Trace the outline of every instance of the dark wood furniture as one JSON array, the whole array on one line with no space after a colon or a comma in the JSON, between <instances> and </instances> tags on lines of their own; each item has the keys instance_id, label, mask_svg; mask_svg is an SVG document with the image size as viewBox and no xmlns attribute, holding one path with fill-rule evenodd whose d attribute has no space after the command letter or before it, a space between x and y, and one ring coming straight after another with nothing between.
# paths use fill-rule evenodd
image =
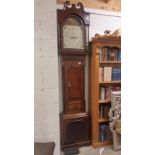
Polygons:
<instances>
[{"instance_id":1,"label":"dark wood furniture","mask_svg":"<svg viewBox=\"0 0 155 155\"><path fill-rule=\"evenodd\" d=\"M91 110L92 138L92 143L93 147L101 147L103 146L112 144L112 136L109 127L109 111L111 104L111 91L116 90L120 90L121 84L120 74L121 62L120 58L121 46L121 37L119 36L115 36L109 34L104 36L96 35L95 39L94 37L90 43L91 48L90 61L90 98ZM115 73L114 71L119 71Z\"/></svg>"},{"instance_id":2,"label":"dark wood furniture","mask_svg":"<svg viewBox=\"0 0 155 155\"><path fill-rule=\"evenodd\" d=\"M64 149L70 147L77 147L90 144L90 134L89 119L89 115L86 111L85 94L85 58L88 53L88 43L89 17L89 13L84 12L84 9L82 3L72 4L69 1L65 1L63 10L57 10L58 22L58 38L59 54L61 58L62 78L62 83L63 105L63 110L60 115L61 131L61 148Z\"/></svg>"},{"instance_id":3,"label":"dark wood furniture","mask_svg":"<svg viewBox=\"0 0 155 155\"><path fill-rule=\"evenodd\" d=\"M87 113L81 113L74 115L76 114L64 115L62 113L61 120L61 128L63 131L61 133L61 139L62 149L64 149L68 147L78 147L91 144L90 143L90 134L89 117Z\"/></svg>"}]
</instances>

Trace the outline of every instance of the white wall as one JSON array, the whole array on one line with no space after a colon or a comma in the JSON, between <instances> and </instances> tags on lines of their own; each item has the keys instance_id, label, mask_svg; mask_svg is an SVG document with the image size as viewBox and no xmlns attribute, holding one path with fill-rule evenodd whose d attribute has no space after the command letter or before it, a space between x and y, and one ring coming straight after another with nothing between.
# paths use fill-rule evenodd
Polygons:
<instances>
[{"instance_id":1,"label":"white wall","mask_svg":"<svg viewBox=\"0 0 155 155\"><path fill-rule=\"evenodd\" d=\"M35 28L35 50L34 54L35 58L34 59L35 64L34 65L35 69L34 78L35 85L34 86L34 95L35 93L34 99L35 103L34 104L34 140L38 142L44 142L55 141L56 143L55 155L60 155L60 144L59 121L59 98L58 75L58 66L57 43L57 37L56 4L56 0L35 0L35 24L34 22Z\"/></svg>"},{"instance_id":2,"label":"white wall","mask_svg":"<svg viewBox=\"0 0 155 155\"><path fill-rule=\"evenodd\" d=\"M92 9L86 9L86 11L90 12L90 20L89 35L89 39L91 42L91 38L94 37L95 34L98 33L102 35L103 35L105 30L111 30L111 32L115 31L116 29L121 28L121 14L117 12L104 11L100 10Z\"/></svg>"},{"instance_id":3,"label":"white wall","mask_svg":"<svg viewBox=\"0 0 155 155\"><path fill-rule=\"evenodd\" d=\"M108 29L109 30L111 30L111 32L115 31L116 29L121 28L121 21L120 16L111 16L110 14L110 16L102 14L91 14L90 17L90 32L89 30L90 34L89 39L90 41L92 37L94 37L95 34L98 33L102 35L104 34L104 31Z\"/></svg>"}]
</instances>

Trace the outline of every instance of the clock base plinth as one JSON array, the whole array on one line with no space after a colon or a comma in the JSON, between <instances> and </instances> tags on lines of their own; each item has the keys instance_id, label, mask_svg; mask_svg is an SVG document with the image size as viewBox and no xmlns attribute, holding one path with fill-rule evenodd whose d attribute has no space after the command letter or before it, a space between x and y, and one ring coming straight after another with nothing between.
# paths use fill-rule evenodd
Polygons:
<instances>
[{"instance_id":1,"label":"clock base plinth","mask_svg":"<svg viewBox=\"0 0 155 155\"><path fill-rule=\"evenodd\" d=\"M67 148L77 147L78 148L82 146L89 146L91 144L90 139L90 124L89 115L86 113L80 113L76 114L72 114L66 115L62 114L60 115L61 125L61 149L63 150Z\"/></svg>"}]
</instances>

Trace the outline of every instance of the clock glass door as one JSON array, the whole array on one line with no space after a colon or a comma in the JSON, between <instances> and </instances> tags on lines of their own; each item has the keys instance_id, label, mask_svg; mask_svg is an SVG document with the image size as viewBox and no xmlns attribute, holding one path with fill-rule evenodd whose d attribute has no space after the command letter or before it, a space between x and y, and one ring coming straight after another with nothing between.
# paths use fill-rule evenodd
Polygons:
<instances>
[{"instance_id":1,"label":"clock glass door","mask_svg":"<svg viewBox=\"0 0 155 155\"><path fill-rule=\"evenodd\" d=\"M65 48L72 49L84 49L84 30L83 26L80 21L73 17L69 17L71 18L68 18L63 26L63 46L64 50Z\"/></svg>"}]
</instances>

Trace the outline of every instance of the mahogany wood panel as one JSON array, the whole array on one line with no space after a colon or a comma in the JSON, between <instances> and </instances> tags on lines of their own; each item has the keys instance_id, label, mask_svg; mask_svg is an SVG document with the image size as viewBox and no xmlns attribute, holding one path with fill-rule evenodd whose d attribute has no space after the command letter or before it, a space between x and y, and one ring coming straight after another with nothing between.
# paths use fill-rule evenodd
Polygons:
<instances>
[{"instance_id":1,"label":"mahogany wood panel","mask_svg":"<svg viewBox=\"0 0 155 155\"><path fill-rule=\"evenodd\" d=\"M76 57L76 60L68 59L71 57L67 56L65 60L64 57L62 62L63 66L63 87L64 93L63 91L64 101L64 113L66 114L83 112L85 111L85 107L84 92L84 63L83 59Z\"/></svg>"},{"instance_id":2,"label":"mahogany wood panel","mask_svg":"<svg viewBox=\"0 0 155 155\"><path fill-rule=\"evenodd\" d=\"M90 145L90 130L89 121L89 117L87 113L80 113L82 114L77 114L63 115L59 116L61 117L61 148L63 149L69 147L77 147L85 145Z\"/></svg>"}]
</instances>

